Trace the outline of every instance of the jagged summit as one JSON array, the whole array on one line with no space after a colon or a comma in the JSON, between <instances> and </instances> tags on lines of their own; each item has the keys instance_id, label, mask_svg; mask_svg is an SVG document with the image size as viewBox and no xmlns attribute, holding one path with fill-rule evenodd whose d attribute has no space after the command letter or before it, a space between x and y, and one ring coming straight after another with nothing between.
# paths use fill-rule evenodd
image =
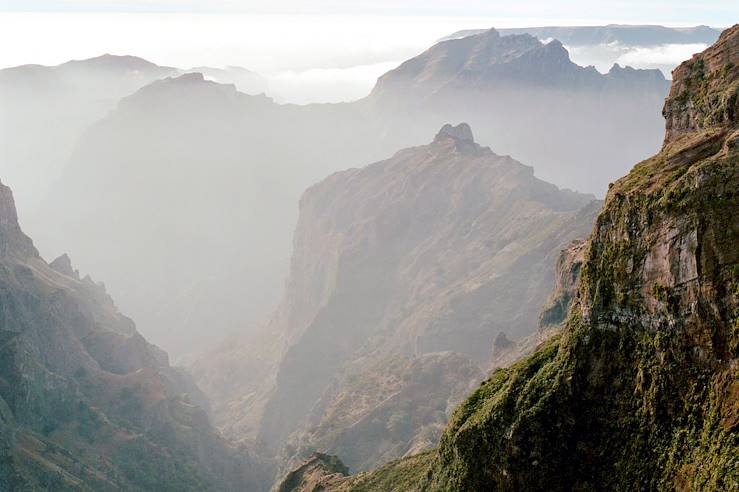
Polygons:
<instances>
[{"instance_id":1,"label":"jagged summit","mask_svg":"<svg viewBox=\"0 0 739 492\"><path fill-rule=\"evenodd\" d=\"M461 123L453 127L451 124L445 124L436 135L434 141L450 137L456 140L474 142L474 138L470 126L466 123Z\"/></svg>"},{"instance_id":2,"label":"jagged summit","mask_svg":"<svg viewBox=\"0 0 739 492\"><path fill-rule=\"evenodd\" d=\"M412 101L427 98L436 99L449 95L450 91L476 91L513 85L517 88L534 87L555 87L582 90L602 90L606 88L611 78L598 72L594 67L582 67L571 61L568 51L558 39L545 43L533 36L525 33L502 36L495 28L474 35L442 41L433 46L423 53L405 62L395 69L380 77L370 96L371 100L389 98L394 102ZM621 76L639 81L651 90L664 91L667 83L659 70L642 70L630 69Z\"/></svg>"}]
</instances>

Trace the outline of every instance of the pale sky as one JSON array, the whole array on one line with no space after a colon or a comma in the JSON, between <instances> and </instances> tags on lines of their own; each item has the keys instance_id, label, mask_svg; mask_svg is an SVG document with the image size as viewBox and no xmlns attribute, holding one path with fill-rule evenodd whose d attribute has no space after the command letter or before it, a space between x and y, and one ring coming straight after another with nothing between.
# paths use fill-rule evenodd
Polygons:
<instances>
[{"instance_id":1,"label":"pale sky","mask_svg":"<svg viewBox=\"0 0 739 492\"><path fill-rule=\"evenodd\" d=\"M325 15L331 13L397 15L433 15L465 17L474 16L505 18L527 18L537 17L555 20L579 19L583 20L637 23L650 22L726 25L739 19L739 2L732 0L610 0L603 1L583 0L520 0L515 2L488 0L0 0L0 10L13 11L178 12L244 12L248 13L315 14Z\"/></svg>"}]
</instances>

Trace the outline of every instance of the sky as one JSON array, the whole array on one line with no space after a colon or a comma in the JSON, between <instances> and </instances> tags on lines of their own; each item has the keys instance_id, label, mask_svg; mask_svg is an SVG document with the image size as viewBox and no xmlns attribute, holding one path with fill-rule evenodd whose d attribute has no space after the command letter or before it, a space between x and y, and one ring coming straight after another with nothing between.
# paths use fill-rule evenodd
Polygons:
<instances>
[{"instance_id":1,"label":"sky","mask_svg":"<svg viewBox=\"0 0 739 492\"><path fill-rule=\"evenodd\" d=\"M552 25L599 25L611 23L645 23L678 26L705 24L722 27L739 18L739 1L652 1L614 0L598 2L578 0L561 1L525 0L514 2L470 0L375 0L371 1L299 0L0 0L0 68L30 63L52 65L72 59L85 59L105 53L137 55L159 64L181 67L238 65L259 72L269 80L269 95L281 101L301 103L352 100L366 95L380 75L432 45L437 39L460 29ZM658 47L657 52L620 52L618 47L605 47L606 52L570 51L574 61L606 70L613 61L647 67L684 59L703 46Z\"/></svg>"},{"instance_id":2,"label":"sky","mask_svg":"<svg viewBox=\"0 0 739 492\"><path fill-rule=\"evenodd\" d=\"M296 14L409 15L424 15L466 17L476 16L506 18L540 17L554 20L579 19L601 20L610 19L614 22L700 23L714 25L726 23L728 19L739 19L739 7L734 0L610 0L603 1L585 0L520 0L515 2L495 0L0 0L0 10L11 11L144 12L229 12Z\"/></svg>"}]
</instances>

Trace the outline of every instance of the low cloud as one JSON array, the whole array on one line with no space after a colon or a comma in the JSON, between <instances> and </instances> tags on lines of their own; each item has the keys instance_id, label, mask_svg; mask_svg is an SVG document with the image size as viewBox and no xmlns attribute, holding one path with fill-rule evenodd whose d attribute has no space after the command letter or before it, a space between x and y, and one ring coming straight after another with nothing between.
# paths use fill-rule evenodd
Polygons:
<instances>
[{"instance_id":1,"label":"low cloud","mask_svg":"<svg viewBox=\"0 0 739 492\"><path fill-rule=\"evenodd\" d=\"M279 101L287 101L302 104L313 102L332 102L351 101L364 97L369 93L378 77L399 65L401 61L395 61L355 66L347 68L312 69L301 71L287 71L279 72L267 77L269 84L268 94Z\"/></svg>"},{"instance_id":2,"label":"low cloud","mask_svg":"<svg viewBox=\"0 0 739 492\"><path fill-rule=\"evenodd\" d=\"M572 60L577 63L584 66L594 65L601 72L607 72L614 63L624 66L630 66L635 68L650 69L656 68L662 70L665 76L669 78L671 74L671 70L679 64L693 55L705 49L707 45L699 43L693 44L667 44L655 46L626 46L615 42L606 44L583 46L567 46Z\"/></svg>"}]
</instances>

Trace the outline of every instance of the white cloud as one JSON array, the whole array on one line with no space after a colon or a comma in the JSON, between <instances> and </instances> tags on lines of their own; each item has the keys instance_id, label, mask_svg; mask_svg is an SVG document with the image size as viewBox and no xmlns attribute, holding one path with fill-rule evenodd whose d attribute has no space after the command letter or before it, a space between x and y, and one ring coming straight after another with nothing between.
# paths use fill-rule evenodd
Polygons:
<instances>
[{"instance_id":1,"label":"white cloud","mask_svg":"<svg viewBox=\"0 0 739 492\"><path fill-rule=\"evenodd\" d=\"M392 61L344 68L312 69L300 71L290 70L268 75L269 87L268 93L278 100L284 100L301 104L312 102L335 102L355 100L365 96L369 93L378 77L397 66L402 61Z\"/></svg>"},{"instance_id":2,"label":"white cloud","mask_svg":"<svg viewBox=\"0 0 739 492\"><path fill-rule=\"evenodd\" d=\"M623 65L629 65L637 67L654 67L666 65L676 66L677 64L706 49L706 44L696 43L698 44L667 44L654 47L636 47L620 55L616 62Z\"/></svg>"},{"instance_id":3,"label":"white cloud","mask_svg":"<svg viewBox=\"0 0 739 492\"><path fill-rule=\"evenodd\" d=\"M692 44L667 44L647 47L627 46L614 42L612 43L587 46L567 46L571 59L578 64L585 66L592 65L602 72L607 72L614 63L624 66L630 66L636 68L654 68L661 69L666 77L671 77L671 70L683 61L689 58L694 54L704 50L708 46L700 43Z\"/></svg>"}]
</instances>

